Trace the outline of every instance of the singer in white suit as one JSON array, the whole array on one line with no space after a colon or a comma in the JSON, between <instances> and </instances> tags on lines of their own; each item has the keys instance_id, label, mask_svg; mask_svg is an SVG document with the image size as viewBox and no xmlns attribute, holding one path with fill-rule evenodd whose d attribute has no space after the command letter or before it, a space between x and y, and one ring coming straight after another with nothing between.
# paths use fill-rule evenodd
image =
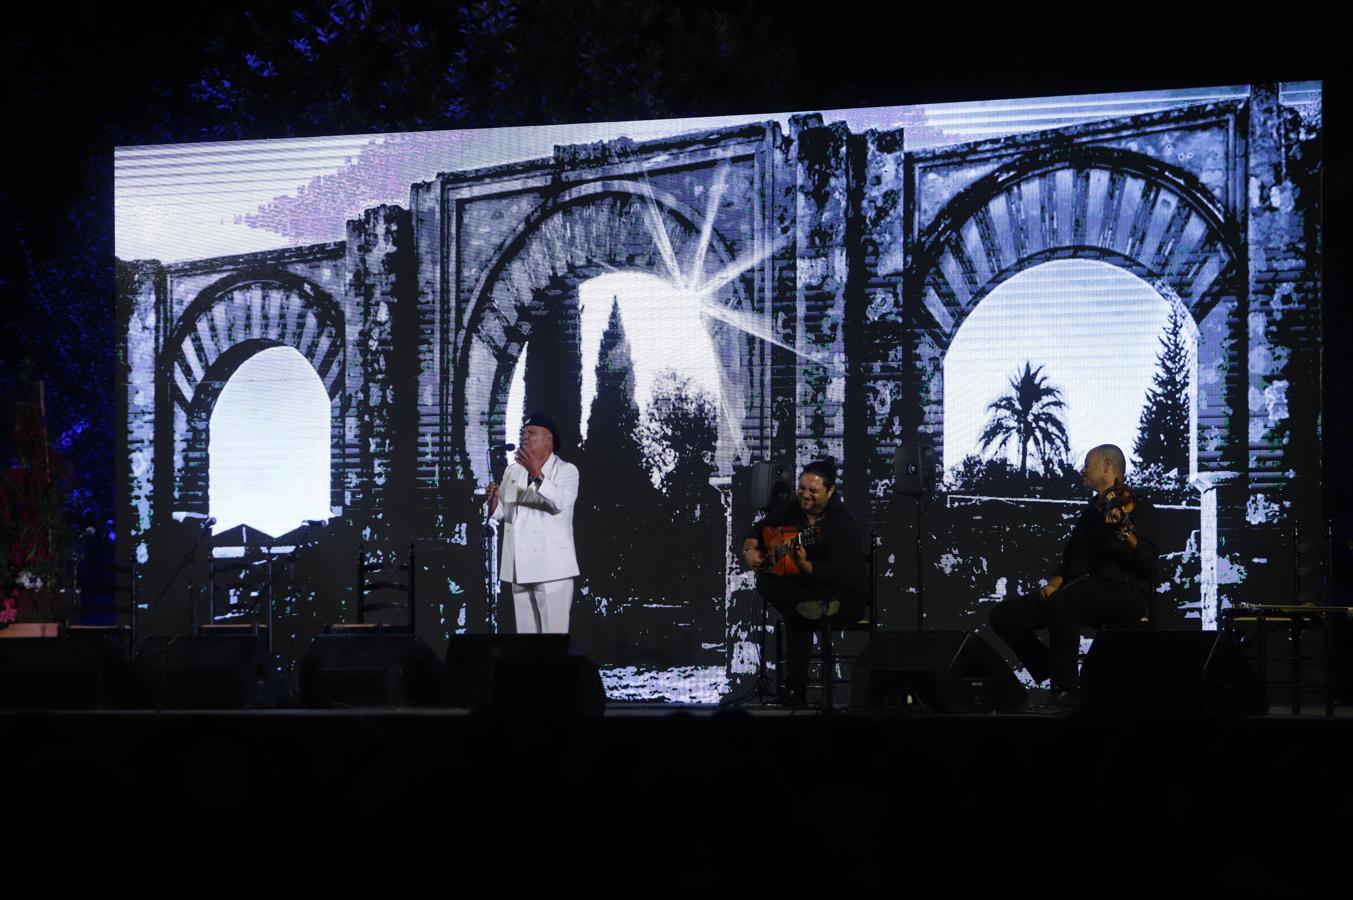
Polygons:
<instances>
[{"instance_id":1,"label":"singer in white suit","mask_svg":"<svg viewBox=\"0 0 1353 900\"><path fill-rule=\"evenodd\" d=\"M490 516L504 523L500 575L511 587L519 633L567 633L575 577L579 574L572 528L573 511L579 488L579 470L553 453L558 443L558 431L550 416L538 413L525 418L514 462L505 470L501 487L491 482L486 497Z\"/></svg>"}]
</instances>

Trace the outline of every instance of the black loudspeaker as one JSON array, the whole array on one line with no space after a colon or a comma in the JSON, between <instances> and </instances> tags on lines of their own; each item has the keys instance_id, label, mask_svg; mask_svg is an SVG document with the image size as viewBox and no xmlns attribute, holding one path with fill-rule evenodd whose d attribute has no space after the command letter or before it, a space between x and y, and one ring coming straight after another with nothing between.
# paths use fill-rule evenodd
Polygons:
<instances>
[{"instance_id":1,"label":"black loudspeaker","mask_svg":"<svg viewBox=\"0 0 1353 900\"><path fill-rule=\"evenodd\" d=\"M142 704L148 708L217 709L270 708L281 701L280 683L267 650L265 636L243 635L168 636L144 639L136 658L135 669L142 691Z\"/></svg>"},{"instance_id":2,"label":"black loudspeaker","mask_svg":"<svg viewBox=\"0 0 1353 900\"><path fill-rule=\"evenodd\" d=\"M999 653L975 632L955 631L930 631L926 632L874 632L857 662L851 677L851 703L853 707L877 709L905 709L909 703L918 703L934 712L965 712L1016 711L1025 707L1025 690Z\"/></svg>"},{"instance_id":3,"label":"black loudspeaker","mask_svg":"<svg viewBox=\"0 0 1353 900\"><path fill-rule=\"evenodd\" d=\"M36 638L8 638L0 641L0 709L13 710L67 709L111 709L134 705L136 695L134 678L116 637L91 636Z\"/></svg>"},{"instance_id":4,"label":"black loudspeaker","mask_svg":"<svg viewBox=\"0 0 1353 900\"><path fill-rule=\"evenodd\" d=\"M795 493L795 481L792 468L786 463L773 461L760 461L751 466L749 487L752 509L763 510L780 505Z\"/></svg>"},{"instance_id":5,"label":"black loudspeaker","mask_svg":"<svg viewBox=\"0 0 1353 900\"><path fill-rule=\"evenodd\" d=\"M894 474L893 493L899 495L915 495L933 493L936 485L936 470L934 450L929 444L902 444L897 447L894 457Z\"/></svg>"},{"instance_id":6,"label":"black loudspeaker","mask_svg":"<svg viewBox=\"0 0 1353 900\"><path fill-rule=\"evenodd\" d=\"M442 702L442 663L426 643L412 634L337 633L320 635L312 640L299 671L300 702L303 706L316 708L345 707L417 706L437 705Z\"/></svg>"},{"instance_id":7,"label":"black loudspeaker","mask_svg":"<svg viewBox=\"0 0 1353 900\"><path fill-rule=\"evenodd\" d=\"M494 709L515 712L591 715L601 715L605 705L605 694L597 668L588 657L577 654L568 635L547 634L543 635L454 635L448 644L446 659L446 703L452 706Z\"/></svg>"},{"instance_id":8,"label":"black loudspeaker","mask_svg":"<svg viewBox=\"0 0 1353 900\"><path fill-rule=\"evenodd\" d=\"M1131 717L1190 717L1206 715L1261 715L1267 712L1268 702L1256 673L1233 641L1215 632L1128 630L1105 630L1096 636L1081 668L1082 708L1086 714Z\"/></svg>"}]
</instances>

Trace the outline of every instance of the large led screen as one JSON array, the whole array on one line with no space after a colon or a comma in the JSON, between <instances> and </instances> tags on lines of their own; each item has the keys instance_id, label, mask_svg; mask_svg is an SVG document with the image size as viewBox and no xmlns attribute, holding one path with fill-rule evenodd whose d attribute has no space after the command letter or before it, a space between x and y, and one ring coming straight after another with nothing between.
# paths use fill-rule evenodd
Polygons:
<instances>
[{"instance_id":1,"label":"large led screen","mask_svg":"<svg viewBox=\"0 0 1353 900\"><path fill-rule=\"evenodd\" d=\"M933 628L984 628L989 605L1048 576L1086 495L1077 471L1088 448L1114 442L1129 456L1128 480L1161 510L1156 605L1161 627L1214 629L1223 610L1291 583L1293 524L1319 514L1320 185L1321 85L1310 82L713 118L117 148L115 174L121 392L120 549L135 559L148 632L271 617L278 668L292 672L311 636L358 615L359 562L413 567L416 631L438 650L456 633L515 630L511 597L497 585L497 528L481 517L482 489L501 474L525 413L545 410L561 425L561 455L581 471L574 529L580 564L570 630L616 700L715 702L746 691L763 657L774 662L776 631L732 549L756 517L748 486L757 461L838 460L842 497L877 541L875 619L886 628ZM932 447L938 472L928 499L893 494L897 448ZM368 620L406 621L405 593L391 603Z\"/></svg>"}]
</instances>

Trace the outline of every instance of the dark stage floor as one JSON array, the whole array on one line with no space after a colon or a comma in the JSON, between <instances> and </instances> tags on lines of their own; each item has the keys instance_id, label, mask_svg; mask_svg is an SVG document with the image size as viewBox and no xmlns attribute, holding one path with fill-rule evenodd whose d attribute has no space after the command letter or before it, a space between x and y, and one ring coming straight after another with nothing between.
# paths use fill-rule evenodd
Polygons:
<instances>
[{"instance_id":1,"label":"dark stage floor","mask_svg":"<svg viewBox=\"0 0 1353 900\"><path fill-rule=\"evenodd\" d=\"M124 890L239 885L375 890L402 895L415 880L473 896L536 893L778 892L792 895L883 886L922 896L991 889L1005 895L1051 883L1053 896L1229 891L1243 896L1313 885L1342 854L1353 818L1353 709L1322 715L1144 721L1020 715L880 716L622 704L596 719L522 718L444 709L0 713L0 755L4 759L5 865L12 878L67 879Z\"/></svg>"}]
</instances>

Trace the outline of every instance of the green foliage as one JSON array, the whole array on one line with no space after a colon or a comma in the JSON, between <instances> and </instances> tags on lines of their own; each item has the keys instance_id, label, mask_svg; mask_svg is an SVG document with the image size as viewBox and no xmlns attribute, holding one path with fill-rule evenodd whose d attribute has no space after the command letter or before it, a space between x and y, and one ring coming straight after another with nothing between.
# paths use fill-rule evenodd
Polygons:
<instances>
[{"instance_id":1,"label":"green foliage","mask_svg":"<svg viewBox=\"0 0 1353 900\"><path fill-rule=\"evenodd\" d=\"M71 545L67 516L68 469L64 460L50 445L43 411L42 388L25 384L24 399L10 403L16 463L0 475L0 604L0 626L17 618L41 621L53 619L58 613L56 600Z\"/></svg>"},{"instance_id":2,"label":"green foliage","mask_svg":"<svg viewBox=\"0 0 1353 900\"><path fill-rule=\"evenodd\" d=\"M287 7L265 6L220 18L188 93L200 121L201 139L477 127L678 116L702 107L704 114L760 108L768 91L774 91L794 59L768 32L776 23L755 9L714 10L691 4L633 4L583 0L542 0L530 3L489 0L454 5L404 0L312 0Z\"/></svg>"},{"instance_id":3,"label":"green foliage","mask_svg":"<svg viewBox=\"0 0 1353 900\"><path fill-rule=\"evenodd\" d=\"M1136 466L1130 470L1126 480L1134 490L1139 490L1154 503L1161 504L1196 505L1199 501L1199 492L1187 482L1187 472L1181 475L1177 469L1165 469L1158 463L1145 466Z\"/></svg>"},{"instance_id":4,"label":"green foliage","mask_svg":"<svg viewBox=\"0 0 1353 900\"><path fill-rule=\"evenodd\" d=\"M946 475L944 489L949 492L1005 497L1035 497L1065 499L1082 499L1088 496L1077 466L1065 457L1052 461L1040 470L1022 472L1004 457L984 459L974 453L966 457Z\"/></svg>"},{"instance_id":5,"label":"green foliage","mask_svg":"<svg viewBox=\"0 0 1353 900\"><path fill-rule=\"evenodd\" d=\"M677 504L684 520L693 521L704 516L690 502L708 489L708 480L717 471L714 459L718 436L717 414L714 401L705 393L695 388L689 379L669 368L658 373L655 379L653 396L644 425L649 469L658 474L663 492L671 502Z\"/></svg>"},{"instance_id":6,"label":"green foliage","mask_svg":"<svg viewBox=\"0 0 1353 900\"><path fill-rule=\"evenodd\" d=\"M635 586L641 578L642 549L656 523L652 520L658 500L657 490L648 479L644 456L639 444L639 414L635 399L630 348L619 313L618 303L614 303L602 340L596 370L596 394L590 410L587 438L575 455L581 478L579 499L575 511L575 531L586 592L606 615L635 600Z\"/></svg>"},{"instance_id":7,"label":"green foliage","mask_svg":"<svg viewBox=\"0 0 1353 900\"><path fill-rule=\"evenodd\" d=\"M691 626L704 606L723 594L724 512L719 492L710 485L718 434L714 404L675 371L660 372L646 416L639 418L631 353L618 306L615 302L603 336L596 371L596 394L589 412L587 438L577 454L582 483L575 513L575 533L582 575L578 593L590 602L576 604L571 629L591 655L609 664L633 665L670 658L674 646L689 644L688 658L700 653Z\"/></svg>"},{"instance_id":8,"label":"green foliage","mask_svg":"<svg viewBox=\"0 0 1353 900\"><path fill-rule=\"evenodd\" d=\"M1009 379L1010 392L995 399L986 407L990 417L979 438L983 453L993 446L1002 453L1013 443L1019 451L1019 473L1027 476L1030 448L1038 455L1043 471L1054 471L1069 452L1069 442L1066 430L1059 414L1066 406L1059 387L1048 384L1041 367L1033 368L1027 360L1023 371Z\"/></svg>"},{"instance_id":9,"label":"green foliage","mask_svg":"<svg viewBox=\"0 0 1353 900\"><path fill-rule=\"evenodd\" d=\"M1157 356L1158 367L1141 414L1133 451L1141 469L1159 470L1160 477L1174 470L1176 480L1182 483L1189 476L1190 424L1189 391L1190 377L1188 352L1184 337L1185 318L1178 308L1172 310L1163 334L1159 338L1161 349Z\"/></svg>"}]
</instances>

